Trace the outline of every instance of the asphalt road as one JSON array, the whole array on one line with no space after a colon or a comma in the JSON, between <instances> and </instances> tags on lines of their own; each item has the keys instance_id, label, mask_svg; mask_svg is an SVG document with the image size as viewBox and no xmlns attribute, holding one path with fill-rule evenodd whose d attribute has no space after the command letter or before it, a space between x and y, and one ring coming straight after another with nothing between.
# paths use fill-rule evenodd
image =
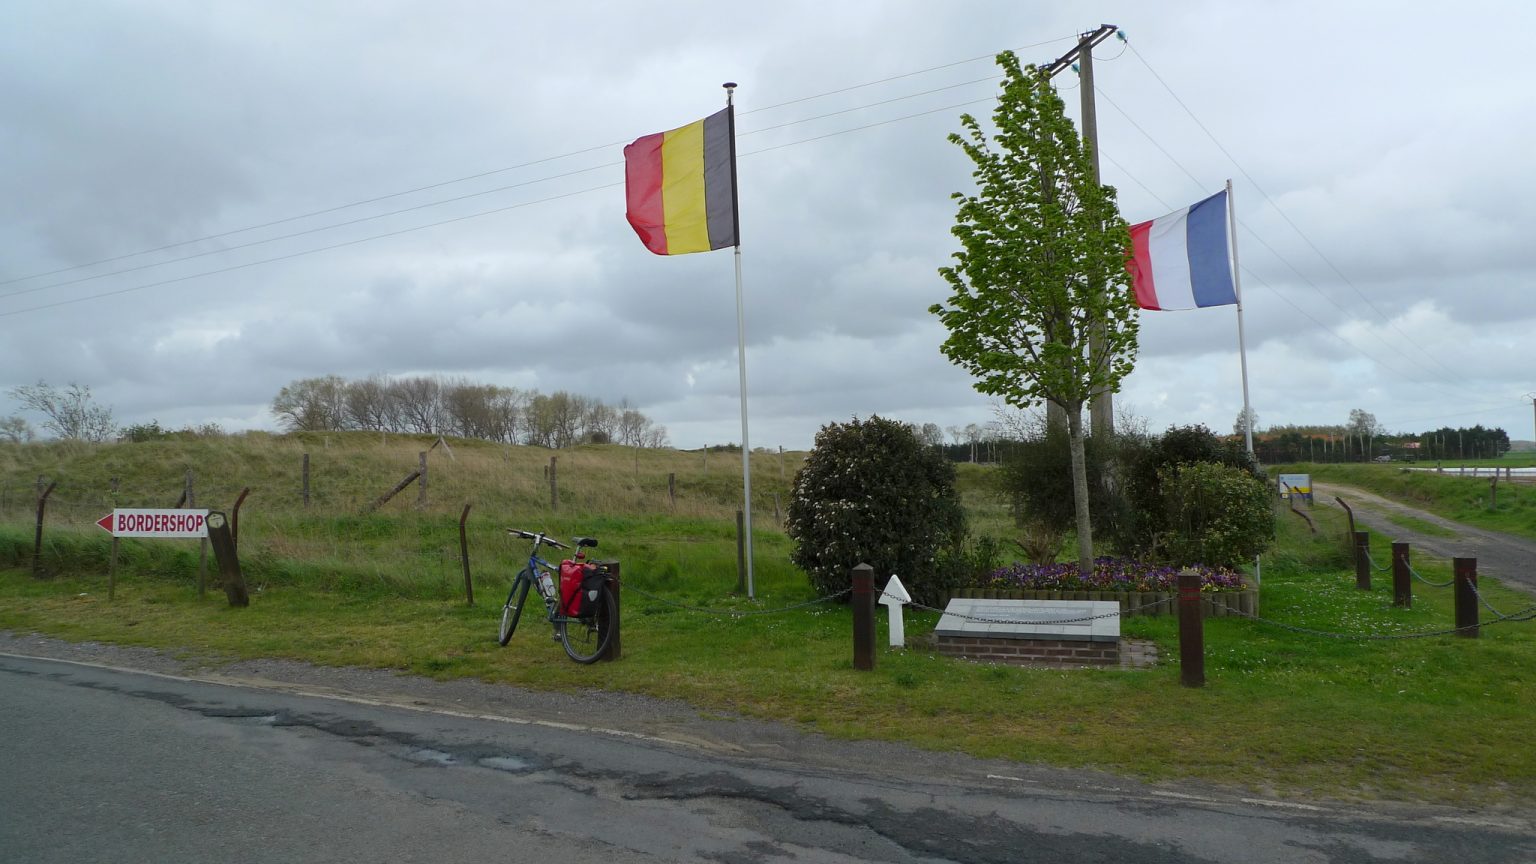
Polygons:
<instances>
[{"instance_id":1,"label":"asphalt road","mask_svg":"<svg viewBox=\"0 0 1536 864\"><path fill-rule=\"evenodd\" d=\"M1353 487L1318 483L1313 485L1316 505L1336 507L1340 498L1353 513L1357 522L1397 541L1410 543L1410 556L1416 551L1448 560L1457 557L1476 557L1479 574L1498 578L1507 585L1536 595L1536 542L1520 537L1461 524L1422 510ZM1389 515L1408 516L1453 532L1454 536L1442 536L1420 532L1390 520ZM1391 548L1371 549L1372 557L1380 567L1389 567L1391 563Z\"/></svg>"},{"instance_id":2,"label":"asphalt road","mask_svg":"<svg viewBox=\"0 0 1536 864\"><path fill-rule=\"evenodd\" d=\"M865 743L834 742L766 724L683 718L675 706L617 705L602 695L495 694L489 687L294 666L264 681L247 669L167 674L6 653L0 664L0 860L22 862L536 861L923 862L1489 862L1536 861L1536 834L1528 815L1271 801L1215 790L1148 786L1086 772L1055 771ZM0 648L30 647L173 667L163 655L0 634Z\"/></svg>"}]
</instances>

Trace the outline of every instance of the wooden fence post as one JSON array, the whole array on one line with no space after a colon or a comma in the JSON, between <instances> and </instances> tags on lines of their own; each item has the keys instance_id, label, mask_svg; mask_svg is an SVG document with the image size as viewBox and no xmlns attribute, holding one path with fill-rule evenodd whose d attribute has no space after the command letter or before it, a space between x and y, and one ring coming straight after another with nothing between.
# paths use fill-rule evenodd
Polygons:
<instances>
[{"instance_id":1,"label":"wooden fence post","mask_svg":"<svg viewBox=\"0 0 1536 864\"><path fill-rule=\"evenodd\" d=\"M621 568L619 560L605 563L610 575L609 584L614 604L613 627L613 634L606 650L602 657L603 661L615 661L622 658L621 624L622 616L621 589L621 582L620 578Z\"/></svg>"},{"instance_id":2,"label":"wooden fence post","mask_svg":"<svg viewBox=\"0 0 1536 864\"><path fill-rule=\"evenodd\" d=\"M669 504L671 509L675 510L676 502L675 497L676 481L676 477L675 473L668 473L668 486Z\"/></svg>"},{"instance_id":3,"label":"wooden fence post","mask_svg":"<svg viewBox=\"0 0 1536 864\"><path fill-rule=\"evenodd\" d=\"M466 521L471 509L471 503L465 503L459 522L459 535L461 547L461 560L467 601L467 605L473 606L474 602L466 530Z\"/></svg>"},{"instance_id":4,"label":"wooden fence post","mask_svg":"<svg viewBox=\"0 0 1536 864\"><path fill-rule=\"evenodd\" d=\"M190 508L195 507L195 491L194 474L192 470L188 469L185 473L183 498L186 507Z\"/></svg>"},{"instance_id":5,"label":"wooden fence post","mask_svg":"<svg viewBox=\"0 0 1536 864\"><path fill-rule=\"evenodd\" d=\"M418 507L425 508L428 502L427 451L420 451L419 456L418 481Z\"/></svg>"},{"instance_id":6,"label":"wooden fence post","mask_svg":"<svg viewBox=\"0 0 1536 864\"><path fill-rule=\"evenodd\" d=\"M1181 669L1181 685L1188 687L1203 687L1205 683L1203 641L1203 620L1201 612L1201 579L1199 574L1192 571L1182 571L1178 577L1178 602L1179 628L1178 632Z\"/></svg>"},{"instance_id":7,"label":"wooden fence post","mask_svg":"<svg viewBox=\"0 0 1536 864\"><path fill-rule=\"evenodd\" d=\"M220 572L222 585L231 607L249 607L249 597L239 564L236 549L225 514L219 511L211 511L206 520L208 535Z\"/></svg>"},{"instance_id":8,"label":"wooden fence post","mask_svg":"<svg viewBox=\"0 0 1536 864\"><path fill-rule=\"evenodd\" d=\"M874 614L873 569L870 565L862 563L851 569L853 625L853 665L856 670L871 671L875 666L874 643L875 618Z\"/></svg>"},{"instance_id":9,"label":"wooden fence post","mask_svg":"<svg viewBox=\"0 0 1536 864\"><path fill-rule=\"evenodd\" d=\"M111 549L109 565L108 596L108 600L111 601L115 598L115 573L117 568L117 564L119 551L119 538L114 535L111 541Z\"/></svg>"},{"instance_id":10,"label":"wooden fence post","mask_svg":"<svg viewBox=\"0 0 1536 864\"><path fill-rule=\"evenodd\" d=\"M1477 570L1476 557L1454 557L1453 561L1454 583L1455 625L1459 631L1457 635L1466 638L1476 638L1480 636L1478 601L1476 596Z\"/></svg>"},{"instance_id":11,"label":"wooden fence post","mask_svg":"<svg viewBox=\"0 0 1536 864\"><path fill-rule=\"evenodd\" d=\"M39 476L39 493L36 506L36 525L34 550L32 560L32 575L36 578L44 578L41 562L41 555L46 504L48 498L56 487L56 481L48 483L45 489L41 488L43 478Z\"/></svg>"},{"instance_id":12,"label":"wooden fence post","mask_svg":"<svg viewBox=\"0 0 1536 864\"><path fill-rule=\"evenodd\" d=\"M310 456L307 452L303 454L302 473L302 494L303 506L307 509L310 505Z\"/></svg>"},{"instance_id":13,"label":"wooden fence post","mask_svg":"<svg viewBox=\"0 0 1536 864\"><path fill-rule=\"evenodd\" d=\"M231 531L232 539L238 549L239 535L239 514L241 506L248 495L250 491L250 487L244 487L238 496L233 506L231 516Z\"/></svg>"},{"instance_id":14,"label":"wooden fence post","mask_svg":"<svg viewBox=\"0 0 1536 864\"><path fill-rule=\"evenodd\" d=\"M1409 560L1410 554L1410 544L1406 542L1392 542L1394 600L1392 605L1410 609L1412 602L1411 577Z\"/></svg>"},{"instance_id":15,"label":"wooden fence post","mask_svg":"<svg viewBox=\"0 0 1536 864\"><path fill-rule=\"evenodd\" d=\"M1364 531L1357 531L1354 535L1354 540L1357 588L1359 590L1367 591L1371 590L1371 564L1369 556L1369 533Z\"/></svg>"}]
</instances>

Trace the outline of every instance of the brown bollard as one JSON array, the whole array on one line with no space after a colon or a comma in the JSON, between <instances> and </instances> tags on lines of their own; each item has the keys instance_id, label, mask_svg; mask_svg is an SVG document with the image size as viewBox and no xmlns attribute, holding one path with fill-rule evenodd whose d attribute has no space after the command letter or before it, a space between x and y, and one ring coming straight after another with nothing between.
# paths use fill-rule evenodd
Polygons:
<instances>
[{"instance_id":1,"label":"brown bollard","mask_svg":"<svg viewBox=\"0 0 1536 864\"><path fill-rule=\"evenodd\" d=\"M47 500L56 487L56 481L49 483L45 489L41 488L42 477L39 477L39 492L36 504L36 521L35 540L31 564L32 575L37 578L41 578L45 576L42 565L43 532Z\"/></svg>"},{"instance_id":2,"label":"brown bollard","mask_svg":"<svg viewBox=\"0 0 1536 864\"><path fill-rule=\"evenodd\" d=\"M851 570L854 655L853 665L855 669L869 671L874 669L874 632L875 628L873 578L873 569L870 565L861 563Z\"/></svg>"},{"instance_id":3,"label":"brown bollard","mask_svg":"<svg viewBox=\"0 0 1536 864\"><path fill-rule=\"evenodd\" d=\"M620 562L615 561L605 563L609 573L609 586L614 605L613 626L613 634L608 646L601 659L605 661L614 661L622 658L621 625L622 613L620 567Z\"/></svg>"},{"instance_id":4,"label":"brown bollard","mask_svg":"<svg viewBox=\"0 0 1536 864\"><path fill-rule=\"evenodd\" d=\"M1453 560L1454 584L1455 624L1459 636L1467 638L1478 638L1480 634L1478 602L1476 594L1477 570L1476 557L1454 557Z\"/></svg>"},{"instance_id":5,"label":"brown bollard","mask_svg":"<svg viewBox=\"0 0 1536 864\"><path fill-rule=\"evenodd\" d=\"M1198 573L1185 571L1178 575L1178 587L1179 643L1181 670L1181 685L1188 687L1204 687L1205 681L1203 642L1203 619L1201 613L1201 579Z\"/></svg>"},{"instance_id":6,"label":"brown bollard","mask_svg":"<svg viewBox=\"0 0 1536 864\"><path fill-rule=\"evenodd\" d=\"M1354 535L1354 542L1357 589L1365 591L1371 590L1371 564L1369 556L1369 532L1357 531Z\"/></svg>"},{"instance_id":7,"label":"brown bollard","mask_svg":"<svg viewBox=\"0 0 1536 864\"><path fill-rule=\"evenodd\" d=\"M461 562L468 607L474 605L473 591L466 530L466 521L471 509L471 503L465 503L459 522L459 535L461 550Z\"/></svg>"},{"instance_id":8,"label":"brown bollard","mask_svg":"<svg viewBox=\"0 0 1536 864\"><path fill-rule=\"evenodd\" d=\"M230 607L249 607L249 598L238 560L236 549L227 518L222 511L211 511L208 515L206 523L208 535L221 575L222 586L228 598Z\"/></svg>"},{"instance_id":9,"label":"brown bollard","mask_svg":"<svg viewBox=\"0 0 1536 864\"><path fill-rule=\"evenodd\" d=\"M1410 550L1408 542L1393 542L1391 547L1393 564L1392 568L1394 596L1393 605L1405 608L1411 608L1412 601L1411 578L1409 563Z\"/></svg>"}]
</instances>

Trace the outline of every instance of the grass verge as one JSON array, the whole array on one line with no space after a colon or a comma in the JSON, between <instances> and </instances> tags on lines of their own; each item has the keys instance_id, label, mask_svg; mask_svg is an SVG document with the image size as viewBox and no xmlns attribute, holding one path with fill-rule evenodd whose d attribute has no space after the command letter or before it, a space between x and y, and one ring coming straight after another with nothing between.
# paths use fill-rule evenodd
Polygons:
<instances>
[{"instance_id":1,"label":"grass verge","mask_svg":"<svg viewBox=\"0 0 1536 864\"><path fill-rule=\"evenodd\" d=\"M1461 804L1536 802L1536 740L1524 733L1536 708L1536 621L1488 626L1479 640L1448 637L1371 641L1329 639L1231 617L1207 622L1207 688L1179 687L1176 627L1171 619L1126 619L1124 634L1158 642L1164 661L1153 669L1060 671L969 664L916 649L882 649L873 674L851 670L850 611L834 603L776 615L742 617L685 610L671 604L741 610L775 608L813 599L804 577L787 562L787 540L768 531L758 537L757 601L734 597L734 544L724 529L684 519L608 517L594 532L626 567L625 656L622 662L586 667L572 665L538 622L526 622L505 650L492 639L510 564L479 570L476 608L464 606L455 560L445 576L392 569L389 560L363 563L347 556L298 564L258 549L251 552L251 581L261 589L247 610L229 609L216 589L200 600L195 593L195 548L135 544L123 554L115 602L105 600L105 536L54 531L45 563L56 576L35 580L24 569L32 537L18 525L0 531L0 627L67 638L154 647L210 658L280 657L330 665L358 665L551 689L612 689L688 701L704 709L789 722L838 737L888 739L936 750L1123 772L1150 779L1189 779L1239 785L1265 794L1379 798ZM1298 520L1281 521L1279 546L1264 560L1263 617L1325 631L1390 635L1448 628L1453 617L1450 590L1419 586L1412 610L1393 609L1389 586L1357 592L1331 512L1318 509L1321 534L1311 535ZM1530 604L1529 597L1488 585L1488 600L1505 611ZM411 524L377 525L365 519L346 531L409 533ZM908 634L931 632L936 614L908 613ZM1415 565L1429 579L1449 578L1445 563L1424 559Z\"/></svg>"}]
</instances>

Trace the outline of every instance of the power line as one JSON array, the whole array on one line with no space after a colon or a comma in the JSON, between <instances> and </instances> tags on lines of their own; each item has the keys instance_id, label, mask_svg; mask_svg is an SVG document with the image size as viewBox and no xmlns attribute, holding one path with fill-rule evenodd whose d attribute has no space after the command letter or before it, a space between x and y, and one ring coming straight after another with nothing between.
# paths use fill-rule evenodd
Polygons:
<instances>
[{"instance_id":1,"label":"power line","mask_svg":"<svg viewBox=\"0 0 1536 864\"><path fill-rule=\"evenodd\" d=\"M1293 273L1300 280L1314 291L1319 297L1336 308L1342 313L1348 314L1348 310L1326 293L1242 219L1237 219L1238 224L1248 232L1250 236ZM1096 88L1095 93L1103 98L1129 123L1175 166L1198 187L1204 187L1202 181L1197 177L1150 133L1143 127L1110 96L1101 89ZM1422 370L1433 378L1454 385L1455 381L1442 375L1410 356L1379 333L1370 330L1372 336L1386 348ZM1394 329L1407 340L1413 341L1393 325ZM1170 206L1159 200L1166 207Z\"/></svg>"},{"instance_id":2,"label":"power line","mask_svg":"<svg viewBox=\"0 0 1536 864\"><path fill-rule=\"evenodd\" d=\"M620 182L597 186L553 196L491 209L425 224L243 263L76 298L0 313L0 318L13 316L125 294L296 258L482 217L607 189L617 188L625 184ZM777 145L738 155L745 158L776 150L873 128L984 102L995 101L995 96L925 111Z\"/></svg>"},{"instance_id":3,"label":"power line","mask_svg":"<svg viewBox=\"0 0 1536 864\"><path fill-rule=\"evenodd\" d=\"M110 263L248 232L282 225L297 221L495 175L629 144L630 138L616 141L531 160L503 167L302 213L265 222L46 271L0 280L0 286L8 285ZM793 99L759 108L738 112L740 116L771 110L972 63L996 57L998 52L986 54ZM1013 49L1021 51L1052 44L1076 37L1063 36ZM908 98L966 85L961 84L900 98ZM895 100L887 100L862 107L870 107ZM846 112L834 112L823 117ZM772 126L757 131L780 127Z\"/></svg>"},{"instance_id":4,"label":"power line","mask_svg":"<svg viewBox=\"0 0 1536 864\"><path fill-rule=\"evenodd\" d=\"M1385 323L1432 361L1454 377L1457 373L1420 347L1388 318L1331 260L1292 219L1221 143L1132 44L1128 40L1127 45L1132 52L1194 122L1292 229L1323 262Z\"/></svg>"},{"instance_id":5,"label":"power line","mask_svg":"<svg viewBox=\"0 0 1536 864\"><path fill-rule=\"evenodd\" d=\"M134 266L89 275L39 286L0 293L0 300L149 269L295 238L488 195L621 165L623 161L616 161L419 204L279 235ZM999 75L982 78L848 108L739 133L738 138L825 119L968 86L998 80ZM995 98L982 99L940 108L831 134L835 135L969 105Z\"/></svg>"}]
</instances>

